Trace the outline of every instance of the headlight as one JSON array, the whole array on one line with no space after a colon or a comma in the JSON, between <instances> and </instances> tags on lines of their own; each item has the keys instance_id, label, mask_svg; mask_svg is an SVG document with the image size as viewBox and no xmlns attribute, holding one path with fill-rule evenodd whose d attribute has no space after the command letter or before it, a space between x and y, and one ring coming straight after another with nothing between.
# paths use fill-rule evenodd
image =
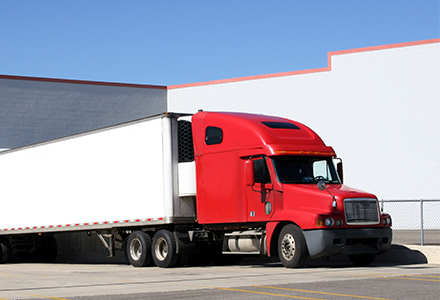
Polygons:
<instances>
[{"instance_id":1,"label":"headlight","mask_svg":"<svg viewBox=\"0 0 440 300\"><path fill-rule=\"evenodd\" d=\"M328 227L332 227L335 223L334 219L330 217L329 217L325 219L325 225Z\"/></svg>"},{"instance_id":2,"label":"headlight","mask_svg":"<svg viewBox=\"0 0 440 300\"><path fill-rule=\"evenodd\" d=\"M341 226L343 225L343 221L341 219L337 219L339 220L336 220L336 225L340 227Z\"/></svg>"},{"instance_id":3,"label":"headlight","mask_svg":"<svg viewBox=\"0 0 440 300\"><path fill-rule=\"evenodd\" d=\"M387 225L391 226L392 224L392 220L390 216L389 215L386 219L387 223Z\"/></svg>"},{"instance_id":4,"label":"headlight","mask_svg":"<svg viewBox=\"0 0 440 300\"><path fill-rule=\"evenodd\" d=\"M388 215L383 215L382 221L382 225L385 226L387 225L390 226L392 225L392 221L390 216Z\"/></svg>"}]
</instances>

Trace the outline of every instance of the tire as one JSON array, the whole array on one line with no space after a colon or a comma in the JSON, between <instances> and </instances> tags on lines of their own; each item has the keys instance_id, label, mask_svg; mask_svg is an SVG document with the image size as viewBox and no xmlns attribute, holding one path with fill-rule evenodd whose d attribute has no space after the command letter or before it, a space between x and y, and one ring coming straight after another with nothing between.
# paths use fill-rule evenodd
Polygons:
<instances>
[{"instance_id":1,"label":"tire","mask_svg":"<svg viewBox=\"0 0 440 300\"><path fill-rule=\"evenodd\" d=\"M356 266L367 266L371 264L374 260L376 256L376 254L359 254L357 255L348 255L349 260Z\"/></svg>"},{"instance_id":2,"label":"tire","mask_svg":"<svg viewBox=\"0 0 440 300\"><path fill-rule=\"evenodd\" d=\"M151 253L151 240L150 236L146 233L142 231L134 231L129 237L126 246L126 251L128 259L131 265L135 267L144 267L150 265L152 260Z\"/></svg>"},{"instance_id":3,"label":"tire","mask_svg":"<svg viewBox=\"0 0 440 300\"><path fill-rule=\"evenodd\" d=\"M176 249L177 251L175 238L173 233L167 230L160 230L154 235L152 249L152 254L154 262L158 267L167 268L176 266L179 261L180 255L176 253Z\"/></svg>"},{"instance_id":4,"label":"tire","mask_svg":"<svg viewBox=\"0 0 440 300\"><path fill-rule=\"evenodd\" d=\"M307 248L304 236L302 231L299 227L292 224L288 224L283 227L280 233L278 240L278 251L279 257L283 265L287 268L298 268L303 266L308 256Z\"/></svg>"}]
</instances>

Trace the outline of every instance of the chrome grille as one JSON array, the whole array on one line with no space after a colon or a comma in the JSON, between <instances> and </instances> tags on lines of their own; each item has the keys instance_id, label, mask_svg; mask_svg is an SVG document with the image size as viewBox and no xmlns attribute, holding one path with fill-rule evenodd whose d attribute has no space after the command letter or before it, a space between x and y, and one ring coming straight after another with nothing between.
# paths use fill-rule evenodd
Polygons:
<instances>
[{"instance_id":1,"label":"chrome grille","mask_svg":"<svg viewBox=\"0 0 440 300\"><path fill-rule=\"evenodd\" d=\"M345 199L344 204L346 223L349 225L371 225L379 223L379 208L378 203L376 199L356 198L352 199Z\"/></svg>"}]
</instances>

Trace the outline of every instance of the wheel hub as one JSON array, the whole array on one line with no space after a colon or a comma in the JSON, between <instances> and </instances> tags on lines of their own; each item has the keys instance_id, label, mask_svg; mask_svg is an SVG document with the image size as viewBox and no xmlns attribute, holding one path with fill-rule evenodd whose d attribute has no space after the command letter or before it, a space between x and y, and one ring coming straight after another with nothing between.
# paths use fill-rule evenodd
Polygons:
<instances>
[{"instance_id":1,"label":"wheel hub","mask_svg":"<svg viewBox=\"0 0 440 300\"><path fill-rule=\"evenodd\" d=\"M141 256L142 252L142 245L139 239L138 238L134 238L136 239L133 239L130 245L130 253L131 257L135 260L139 260Z\"/></svg>"},{"instance_id":2,"label":"wheel hub","mask_svg":"<svg viewBox=\"0 0 440 300\"><path fill-rule=\"evenodd\" d=\"M281 251L283 255L286 260L290 260L293 259L295 252L295 241L292 235L291 234L287 234L283 237L281 245Z\"/></svg>"},{"instance_id":3,"label":"wheel hub","mask_svg":"<svg viewBox=\"0 0 440 300\"><path fill-rule=\"evenodd\" d=\"M155 251L156 257L157 258L162 261L165 260L168 255L168 244L164 238L159 238L156 243L155 247Z\"/></svg>"}]
</instances>

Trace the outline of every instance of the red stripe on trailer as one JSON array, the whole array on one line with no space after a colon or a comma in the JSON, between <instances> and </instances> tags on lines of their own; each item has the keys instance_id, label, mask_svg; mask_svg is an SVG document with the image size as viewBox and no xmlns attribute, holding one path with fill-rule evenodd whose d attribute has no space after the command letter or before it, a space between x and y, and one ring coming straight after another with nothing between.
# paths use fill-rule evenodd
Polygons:
<instances>
[{"instance_id":1,"label":"red stripe on trailer","mask_svg":"<svg viewBox=\"0 0 440 300\"><path fill-rule=\"evenodd\" d=\"M1 230L5 232L8 231L32 230L39 229L60 228L63 227L82 226L103 225L112 224L131 223L140 222L163 221L164 219L162 216L161 218L157 218L137 219L128 220L110 221L93 222L83 223L66 224L54 225L35 226L31 227L24 227L10 228L0 229L1 232Z\"/></svg>"}]
</instances>

